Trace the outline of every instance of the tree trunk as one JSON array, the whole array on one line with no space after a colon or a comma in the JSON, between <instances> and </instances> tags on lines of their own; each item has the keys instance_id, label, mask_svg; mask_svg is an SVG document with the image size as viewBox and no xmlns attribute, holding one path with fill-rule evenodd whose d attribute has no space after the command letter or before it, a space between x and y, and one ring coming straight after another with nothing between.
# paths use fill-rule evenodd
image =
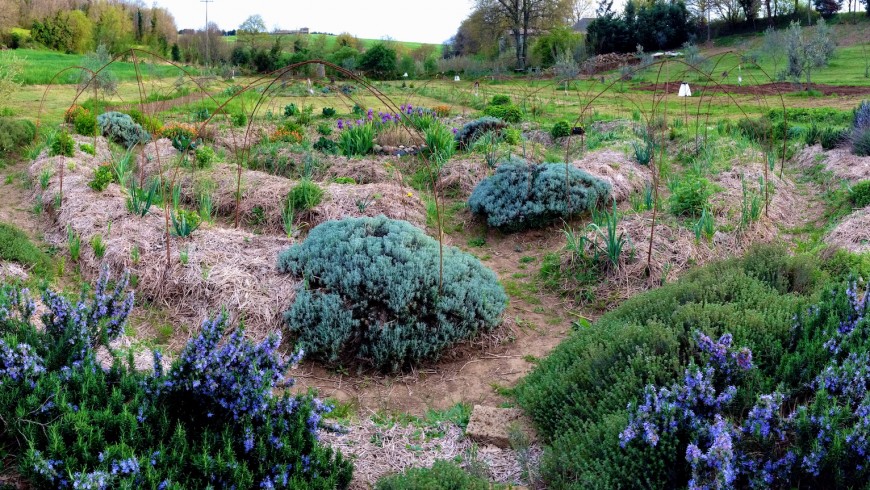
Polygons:
<instances>
[{"instance_id":1,"label":"tree trunk","mask_svg":"<svg viewBox=\"0 0 870 490\"><path fill-rule=\"evenodd\" d=\"M522 45L523 43L522 52L522 68L525 69L527 60L528 41L530 18L530 10L528 6L525 6L523 13L523 30Z\"/></svg>"},{"instance_id":2,"label":"tree trunk","mask_svg":"<svg viewBox=\"0 0 870 490\"><path fill-rule=\"evenodd\" d=\"M517 68L521 70L525 68L524 66L522 49L521 32L518 27L511 29L514 35L515 41L515 49L517 64Z\"/></svg>"}]
</instances>

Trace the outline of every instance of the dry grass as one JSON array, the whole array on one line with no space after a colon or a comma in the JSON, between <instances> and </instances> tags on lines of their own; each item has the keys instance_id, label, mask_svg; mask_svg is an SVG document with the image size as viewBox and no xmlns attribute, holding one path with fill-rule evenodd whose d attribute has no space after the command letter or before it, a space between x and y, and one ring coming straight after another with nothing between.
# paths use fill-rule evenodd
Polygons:
<instances>
[{"instance_id":1,"label":"dry grass","mask_svg":"<svg viewBox=\"0 0 870 490\"><path fill-rule=\"evenodd\" d=\"M215 211L219 216L235 218L237 187L241 176L239 214L241 223L252 225L263 231L283 233L282 209L286 202L286 197L298 182L282 177L263 172L242 169L240 175L238 167L219 164L208 170L194 170L178 169L174 159L164 157L173 153L165 148L169 143L161 139L156 145L160 150L163 174L169 178L176 174L176 183L180 186L182 199L189 204L195 205L203 191L210 192ZM326 220L358 216L375 216L382 214L390 218L406 220L419 227L425 227L424 206L412 190L393 181L360 185L322 184L324 194L322 203L310 210L296 216L311 228ZM157 157L141 160L145 162L142 172L146 177L158 174ZM149 144L146 153L156 154L153 144Z\"/></svg>"},{"instance_id":2,"label":"dry grass","mask_svg":"<svg viewBox=\"0 0 870 490\"><path fill-rule=\"evenodd\" d=\"M401 125L391 125L391 126L379 132L375 139L376 145L395 147L403 146L407 147L412 146L419 146L423 144L424 140L417 130L404 127Z\"/></svg>"},{"instance_id":3,"label":"dry grass","mask_svg":"<svg viewBox=\"0 0 870 490\"><path fill-rule=\"evenodd\" d=\"M442 168L438 177L438 184L440 189L457 191L461 196L469 196L480 181L484 179L489 173L488 168L483 158L473 159L469 158L455 159L450 161Z\"/></svg>"},{"instance_id":4,"label":"dry grass","mask_svg":"<svg viewBox=\"0 0 870 490\"><path fill-rule=\"evenodd\" d=\"M589 152L579 160L573 162L574 166L609 183L612 189L612 196L619 202L625 200L633 193L643 190L652 181L650 168L636 163L622 152L611 149Z\"/></svg>"},{"instance_id":5,"label":"dry grass","mask_svg":"<svg viewBox=\"0 0 870 490\"><path fill-rule=\"evenodd\" d=\"M827 243L844 248L852 252L859 253L870 252L870 207L866 207L853 213L835 227L825 239Z\"/></svg>"},{"instance_id":6,"label":"dry grass","mask_svg":"<svg viewBox=\"0 0 870 490\"><path fill-rule=\"evenodd\" d=\"M780 225L793 226L806 221L811 205L800 195L792 182L779 178L771 171L768 176L774 188L768 208L768 216L762 215L759 220L744 228L740 227L743 193L741 175L745 176L748 189L758 191L758 176L763 175L763 162L743 162L738 170L724 171L714 176L711 181L721 189L710 200L714 212L717 230L711 240L697 239L693 230L694 220L676 218L662 211L658 212L652 246L652 255L648 265L652 219L652 211L625 215L618 224L618 234L624 234L631 243L625 251L619 268L608 273L606 279L594 287L594 295L608 308L642 291L656 287L679 276L690 268L703 265L713 261L741 255L753 244L778 240ZM664 206L666 196L661 196Z\"/></svg>"},{"instance_id":7,"label":"dry grass","mask_svg":"<svg viewBox=\"0 0 870 490\"><path fill-rule=\"evenodd\" d=\"M342 177L352 178L358 184L384 183L391 182L402 183L402 174L395 165L396 157L374 157L363 160L359 159L352 159L341 156L329 157L324 155L323 160L325 168L322 174L323 180L332 180Z\"/></svg>"},{"instance_id":8,"label":"dry grass","mask_svg":"<svg viewBox=\"0 0 870 490\"><path fill-rule=\"evenodd\" d=\"M837 177L855 183L862 180L870 179L870 157L862 157L854 155L846 148L838 148L828 151L824 151L819 144L805 148L795 157L795 161L799 167L810 169L820 164L830 171Z\"/></svg>"}]
</instances>

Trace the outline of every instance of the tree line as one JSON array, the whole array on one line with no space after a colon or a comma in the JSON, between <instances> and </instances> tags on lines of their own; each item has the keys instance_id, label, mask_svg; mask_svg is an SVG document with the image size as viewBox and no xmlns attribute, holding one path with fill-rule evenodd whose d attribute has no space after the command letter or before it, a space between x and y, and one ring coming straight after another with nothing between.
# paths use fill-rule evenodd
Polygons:
<instances>
[{"instance_id":1,"label":"tree line","mask_svg":"<svg viewBox=\"0 0 870 490\"><path fill-rule=\"evenodd\" d=\"M30 43L36 43L55 50L68 53L87 53L102 45L112 54L117 54L135 45L148 47L163 54L168 54L172 45L177 41L177 29L174 18L167 9L158 7L146 7L132 0L111 1L99 0L3 0L0 4L0 32L4 32L4 43L13 48L23 47ZM15 27L31 30L29 36L20 31L11 29Z\"/></svg>"}]
</instances>

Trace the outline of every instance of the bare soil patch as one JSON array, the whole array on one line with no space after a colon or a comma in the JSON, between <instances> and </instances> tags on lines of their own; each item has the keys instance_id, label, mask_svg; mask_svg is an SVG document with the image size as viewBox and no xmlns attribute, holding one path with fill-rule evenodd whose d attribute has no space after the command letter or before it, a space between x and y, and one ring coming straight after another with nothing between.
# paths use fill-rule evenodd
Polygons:
<instances>
[{"instance_id":1,"label":"bare soil patch","mask_svg":"<svg viewBox=\"0 0 870 490\"><path fill-rule=\"evenodd\" d=\"M693 87L693 95L710 95L716 93L723 93L753 95L777 95L805 91L804 87L800 84L796 84L788 82L776 82L756 85L744 85L724 84ZM870 94L870 86L829 85L821 84L812 84L812 89L821 93L826 96L836 95L843 96L853 96ZM673 82L666 84L642 83L631 87L637 90L665 93L666 89L669 94L678 95L680 84Z\"/></svg>"}]
</instances>

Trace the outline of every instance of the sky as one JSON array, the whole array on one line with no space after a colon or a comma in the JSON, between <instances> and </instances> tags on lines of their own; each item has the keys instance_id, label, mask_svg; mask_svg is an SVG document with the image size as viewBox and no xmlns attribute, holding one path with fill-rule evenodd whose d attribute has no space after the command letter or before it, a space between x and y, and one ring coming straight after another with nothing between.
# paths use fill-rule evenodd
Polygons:
<instances>
[{"instance_id":1,"label":"sky","mask_svg":"<svg viewBox=\"0 0 870 490\"><path fill-rule=\"evenodd\" d=\"M347 31L360 38L377 39L389 37L399 41L434 43L440 44L455 34L459 24L470 14L474 0L215 0L207 5L209 22L215 22L223 30L235 29L249 16L257 14L262 16L268 29L295 29L306 26L312 31L338 33ZM205 23L205 4L197 0L156 0L156 4L169 10L174 16L179 29L203 27Z\"/></svg>"}]
</instances>

